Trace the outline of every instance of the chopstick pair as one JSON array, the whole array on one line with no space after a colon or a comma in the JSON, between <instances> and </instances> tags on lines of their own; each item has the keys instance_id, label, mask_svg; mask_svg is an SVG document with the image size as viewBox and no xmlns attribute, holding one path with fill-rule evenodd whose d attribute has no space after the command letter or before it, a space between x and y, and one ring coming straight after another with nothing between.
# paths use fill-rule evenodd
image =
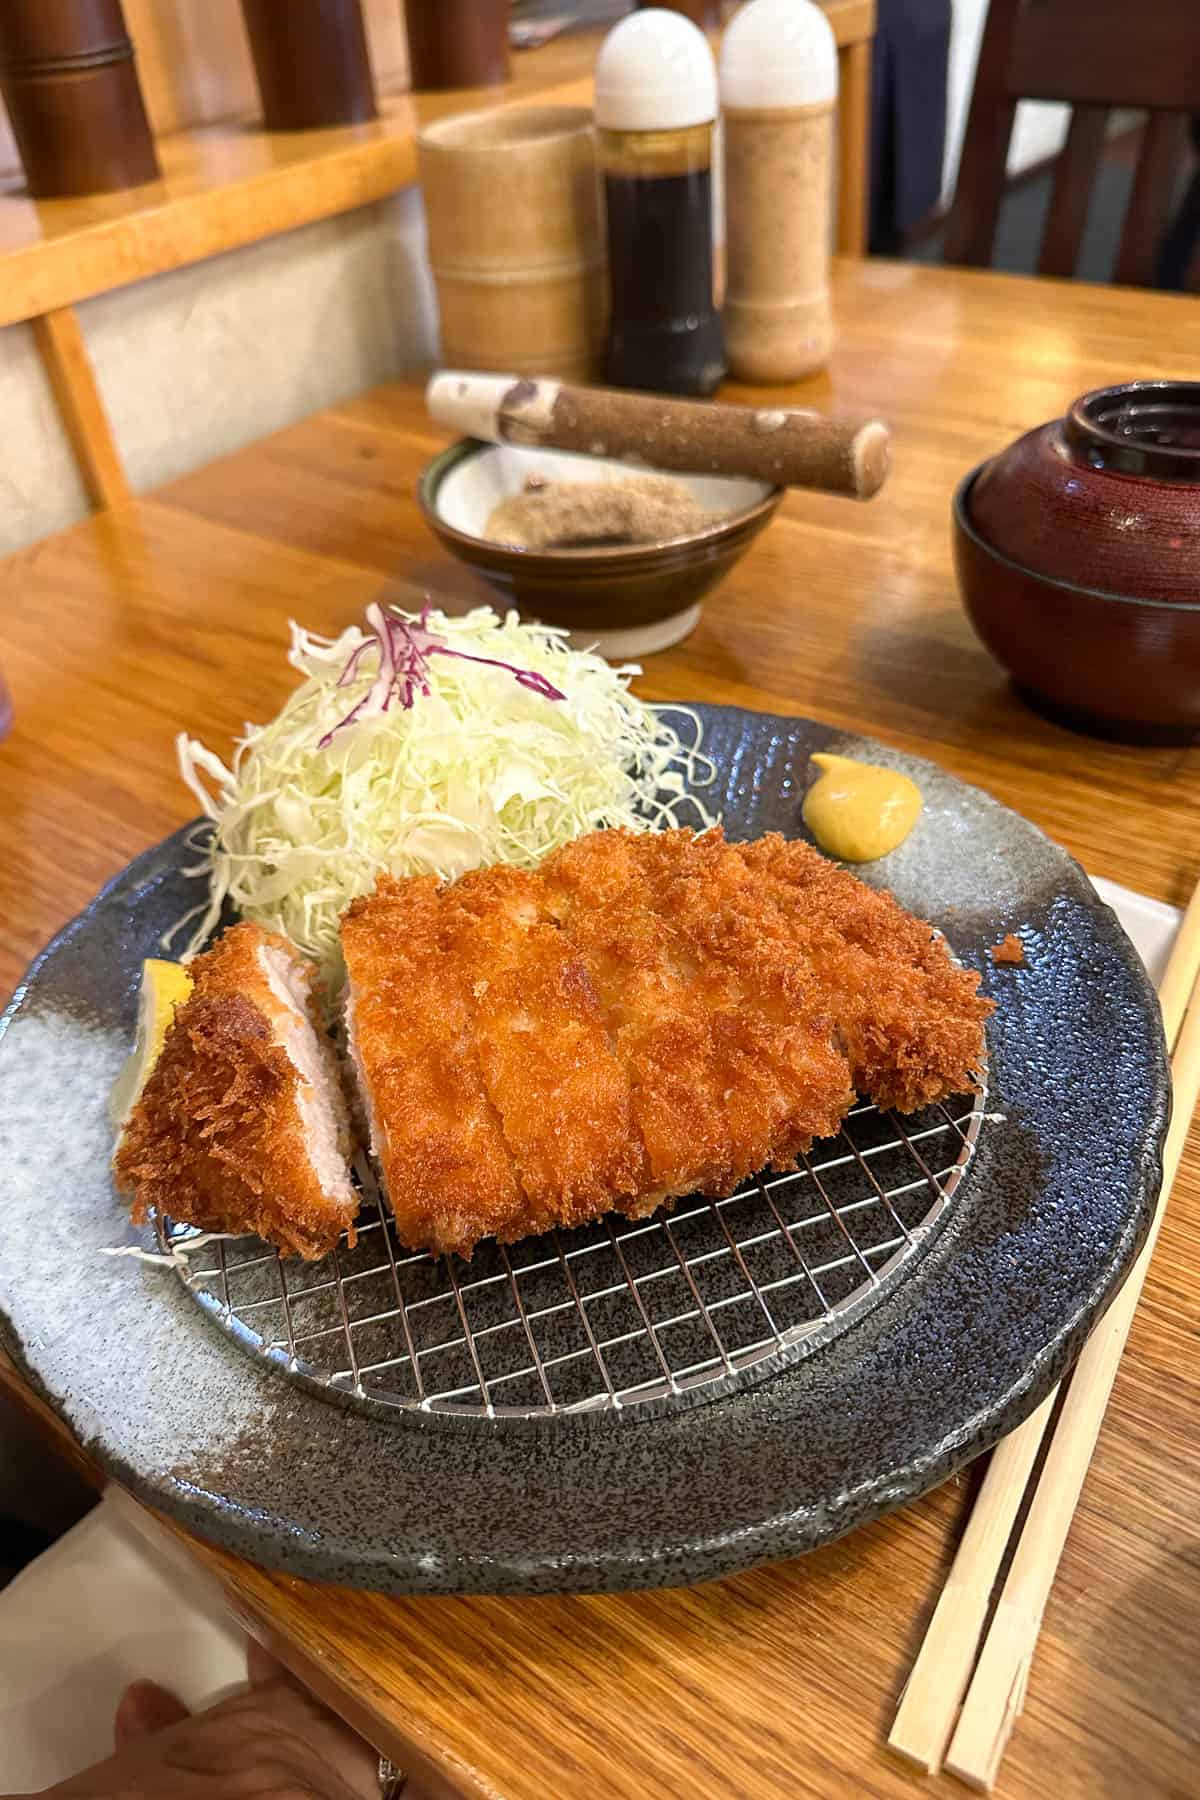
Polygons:
<instances>
[{"instance_id":1,"label":"chopstick pair","mask_svg":"<svg viewBox=\"0 0 1200 1800\"><path fill-rule=\"evenodd\" d=\"M887 1743L928 1774L944 1767L974 1787L991 1789L1014 1725L1023 1708L1030 1667L1044 1611L1150 1263L1200 1091L1200 883L1188 905L1159 990L1166 1040L1172 1053L1173 1113L1164 1146L1162 1186L1146 1242L1118 1295L1087 1342L1065 1386L1065 1396L1000 1596L981 1649L980 1640L996 1578L1061 1388L1051 1393L1028 1419L996 1447L965 1532L907 1684Z\"/></svg>"}]
</instances>

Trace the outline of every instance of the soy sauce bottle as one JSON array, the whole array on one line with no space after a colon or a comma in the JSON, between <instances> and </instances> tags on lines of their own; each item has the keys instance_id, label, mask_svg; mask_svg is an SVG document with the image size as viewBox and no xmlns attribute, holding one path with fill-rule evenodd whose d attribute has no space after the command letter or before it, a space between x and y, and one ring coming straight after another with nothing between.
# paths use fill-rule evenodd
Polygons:
<instances>
[{"instance_id":1,"label":"soy sauce bottle","mask_svg":"<svg viewBox=\"0 0 1200 1800\"><path fill-rule=\"evenodd\" d=\"M595 111L607 209L611 311L604 366L605 380L613 386L692 396L711 395L726 371L724 340L714 292L713 237L713 140L718 107L715 65L704 34L682 14L654 8L631 14L607 35L597 63Z\"/></svg>"}]
</instances>

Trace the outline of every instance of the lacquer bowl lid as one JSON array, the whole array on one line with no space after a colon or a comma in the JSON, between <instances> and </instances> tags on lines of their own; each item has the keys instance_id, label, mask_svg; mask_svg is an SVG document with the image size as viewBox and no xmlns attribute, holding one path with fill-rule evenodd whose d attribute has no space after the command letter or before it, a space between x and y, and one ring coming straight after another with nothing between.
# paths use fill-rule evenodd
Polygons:
<instances>
[{"instance_id":1,"label":"lacquer bowl lid","mask_svg":"<svg viewBox=\"0 0 1200 1800\"><path fill-rule=\"evenodd\" d=\"M970 525L997 551L1036 574L1125 597L1194 604L1200 596L1200 381L1134 381L1089 392L1075 401L1064 416L1024 434L985 465L974 482L969 498Z\"/></svg>"}]
</instances>

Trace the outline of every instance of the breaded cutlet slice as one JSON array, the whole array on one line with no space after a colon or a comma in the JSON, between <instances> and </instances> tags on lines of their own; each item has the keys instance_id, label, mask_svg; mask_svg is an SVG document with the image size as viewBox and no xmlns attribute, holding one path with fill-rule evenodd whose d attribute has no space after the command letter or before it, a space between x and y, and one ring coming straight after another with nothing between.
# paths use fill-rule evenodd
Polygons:
<instances>
[{"instance_id":1,"label":"breaded cutlet slice","mask_svg":"<svg viewBox=\"0 0 1200 1800\"><path fill-rule=\"evenodd\" d=\"M134 1221L143 1221L151 1210L208 1231L257 1234L281 1249L311 1259L325 1254L354 1220L360 1202L349 1177L350 1124L332 1046L315 1025L309 1000L313 971L285 939L250 922L229 928L215 946L190 964L194 992L177 1010L160 1053L118 1142L113 1165L118 1187L131 1197Z\"/></svg>"},{"instance_id":2,"label":"breaded cutlet slice","mask_svg":"<svg viewBox=\"0 0 1200 1800\"><path fill-rule=\"evenodd\" d=\"M855 1098L849 1065L841 1046L835 1007L793 934L718 828L698 835L682 830L641 834L634 842L655 905L670 923L698 995L709 1010L725 1073L731 1138L737 1149L732 1175L739 1181L768 1166L789 1170L817 1137L835 1135Z\"/></svg>"},{"instance_id":3,"label":"breaded cutlet slice","mask_svg":"<svg viewBox=\"0 0 1200 1800\"><path fill-rule=\"evenodd\" d=\"M908 1113L957 1093L974 1091L984 1049L983 1025L994 1003L976 992L981 975L954 963L943 938L929 924L904 911L891 895L871 888L803 842L774 834L733 846L766 903L775 906L823 988L849 1060L855 1086L882 1107Z\"/></svg>"},{"instance_id":4,"label":"breaded cutlet slice","mask_svg":"<svg viewBox=\"0 0 1200 1800\"><path fill-rule=\"evenodd\" d=\"M468 1254L484 1235L509 1241L617 1212L636 1217L695 1190L721 1194L768 1164L789 1168L817 1134L835 1129L854 1098L847 1066L809 971L771 907L774 941L756 924L753 887L742 864L718 838L604 831L570 844L533 871L494 866L440 888L433 878L381 879L374 894L355 902L343 920L342 941L348 974L347 1033L399 1237L409 1247Z\"/></svg>"},{"instance_id":5,"label":"breaded cutlet slice","mask_svg":"<svg viewBox=\"0 0 1200 1800\"><path fill-rule=\"evenodd\" d=\"M371 1149L381 1169L401 1241L410 1248L467 1252L484 1235L509 1240L526 1234L527 1205L497 1113L485 1086L477 1052L474 1009L464 966L445 941L443 904L435 876L396 880L383 875L372 894L352 902L341 922L341 941L347 972L345 1021L348 1045L370 1131Z\"/></svg>"},{"instance_id":6,"label":"breaded cutlet slice","mask_svg":"<svg viewBox=\"0 0 1200 1800\"><path fill-rule=\"evenodd\" d=\"M615 1046L628 1072L651 1181L659 1196L725 1192L770 1164L787 1168L816 1135L836 1129L853 1098L846 1061L834 1046L832 1028L802 958L792 951L782 933L772 945L758 928L758 905L744 866L716 833L699 838L686 831L639 833L612 830L590 834L555 853L539 868L560 925L580 949L598 992Z\"/></svg>"},{"instance_id":7,"label":"breaded cutlet slice","mask_svg":"<svg viewBox=\"0 0 1200 1800\"><path fill-rule=\"evenodd\" d=\"M642 1147L633 1131L628 1085L609 1043L584 964L545 915L539 877L503 867L474 873L443 889L432 877L380 880L373 894L351 904L340 929L348 977L346 1019L348 1040L397 1232L405 1246L467 1255L485 1235L505 1242L595 1217L641 1187Z\"/></svg>"},{"instance_id":8,"label":"breaded cutlet slice","mask_svg":"<svg viewBox=\"0 0 1200 1800\"><path fill-rule=\"evenodd\" d=\"M468 1254L484 1235L507 1241L618 1212L637 1217L684 1193L723 1193L764 1167L791 1168L815 1137L836 1133L858 1087L885 1104L911 1108L973 1085L989 1003L974 994L978 976L957 968L932 929L817 857L803 845L727 845L721 833L602 831L565 846L532 871L495 866L440 888L434 879L389 880L350 908L341 931L349 978L348 1031L399 1236L407 1246Z\"/></svg>"},{"instance_id":9,"label":"breaded cutlet slice","mask_svg":"<svg viewBox=\"0 0 1200 1800\"><path fill-rule=\"evenodd\" d=\"M447 949L462 969L473 999L476 1052L489 1098L496 1109L527 1206L528 1232L585 1222L646 1192L645 1153L635 1121L628 1076L612 1045L598 995L578 948L551 918L542 873L498 866L465 874L442 897Z\"/></svg>"},{"instance_id":10,"label":"breaded cutlet slice","mask_svg":"<svg viewBox=\"0 0 1200 1800\"><path fill-rule=\"evenodd\" d=\"M564 847L539 868L550 911L584 962L594 987L615 1052L627 1070L634 1119L643 1143L649 1191L661 1197L723 1182L729 1162L725 1077L718 1058L708 1011L680 959L672 930L655 908L635 852L633 834L609 830L590 834Z\"/></svg>"}]
</instances>

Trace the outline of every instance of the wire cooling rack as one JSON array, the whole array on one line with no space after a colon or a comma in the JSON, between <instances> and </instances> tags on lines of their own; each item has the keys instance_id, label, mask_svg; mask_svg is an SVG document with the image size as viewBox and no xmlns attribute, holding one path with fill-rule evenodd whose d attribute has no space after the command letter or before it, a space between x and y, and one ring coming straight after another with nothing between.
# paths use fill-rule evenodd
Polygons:
<instances>
[{"instance_id":1,"label":"wire cooling rack","mask_svg":"<svg viewBox=\"0 0 1200 1800\"><path fill-rule=\"evenodd\" d=\"M583 1229L540 1236L507 1248L489 1241L467 1262L404 1251L369 1171L363 1167L364 1207L353 1249L344 1241L315 1264L282 1258L256 1237L210 1240L187 1252L191 1229L159 1221L160 1247L185 1252L175 1265L187 1289L241 1345L300 1378L368 1406L487 1417L532 1417L698 1397L758 1366L758 1374L827 1339L901 1277L936 1224L967 1168L986 1115L982 1093L901 1118L862 1103L849 1114L838 1137L819 1141L794 1174L761 1176L724 1199L691 1198L640 1222L611 1217Z\"/></svg>"}]
</instances>

